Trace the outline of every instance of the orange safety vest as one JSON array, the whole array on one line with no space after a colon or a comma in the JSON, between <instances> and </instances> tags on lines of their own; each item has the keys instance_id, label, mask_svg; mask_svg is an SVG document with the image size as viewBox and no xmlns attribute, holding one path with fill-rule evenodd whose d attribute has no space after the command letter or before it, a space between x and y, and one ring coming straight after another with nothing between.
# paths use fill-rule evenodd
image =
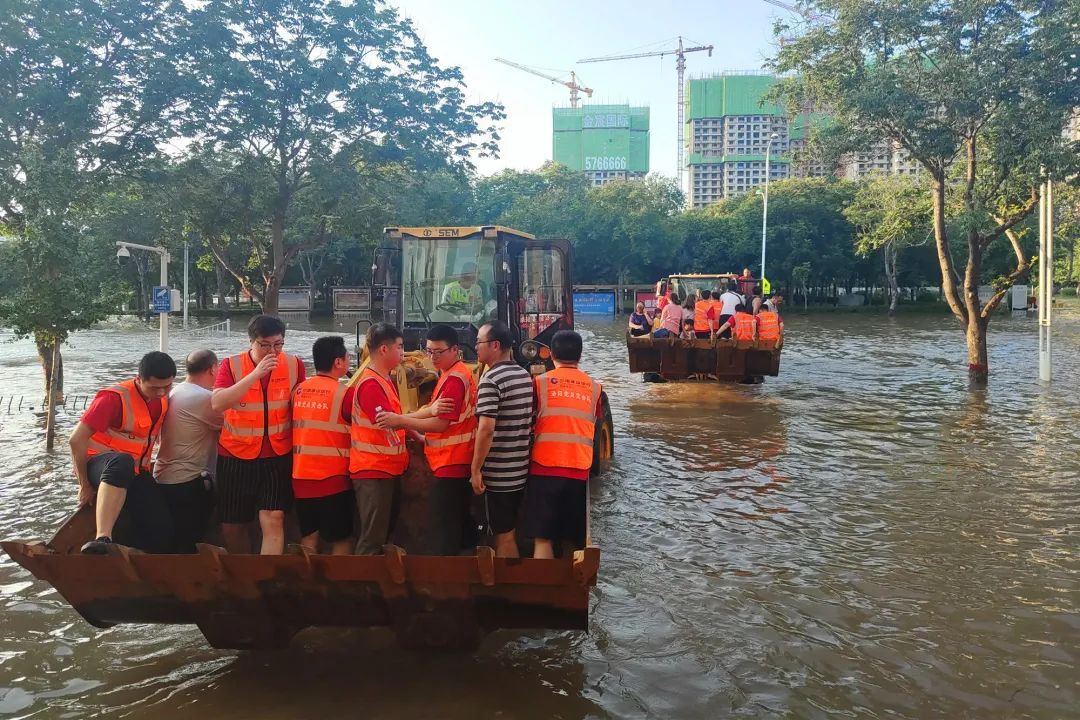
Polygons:
<instances>
[{"instance_id":1,"label":"orange safety vest","mask_svg":"<svg viewBox=\"0 0 1080 720\"><path fill-rule=\"evenodd\" d=\"M563 367L547 372L535 379L538 407L531 457L532 462L549 467L586 470L592 467L596 414L596 407L601 396L602 386L579 369Z\"/></svg>"},{"instance_id":2,"label":"orange safety vest","mask_svg":"<svg viewBox=\"0 0 1080 720\"><path fill-rule=\"evenodd\" d=\"M748 341L753 340L753 335L755 323L755 319L753 315L743 312L735 313L734 320L734 338L738 341Z\"/></svg>"},{"instance_id":3,"label":"orange safety vest","mask_svg":"<svg viewBox=\"0 0 1080 720\"><path fill-rule=\"evenodd\" d=\"M773 312L762 310L758 315L758 340L774 341L778 340L780 335L779 318L777 314Z\"/></svg>"},{"instance_id":4,"label":"orange safety vest","mask_svg":"<svg viewBox=\"0 0 1080 720\"><path fill-rule=\"evenodd\" d=\"M152 423L148 403L137 388L135 379L120 383L104 390L118 394L122 403L122 420L120 429L110 427L101 432L96 432L91 436L87 449L87 457L109 452L117 452L130 455L134 459L137 472L148 472L151 468L151 456L153 448L159 436L168 405L168 397L162 397L160 414L156 423Z\"/></svg>"},{"instance_id":5,"label":"orange safety vest","mask_svg":"<svg viewBox=\"0 0 1080 720\"><path fill-rule=\"evenodd\" d=\"M694 329L695 333L706 333L711 331L711 322L707 317L707 313L712 307L711 301L699 300L695 303L694 312Z\"/></svg>"},{"instance_id":6,"label":"orange safety vest","mask_svg":"<svg viewBox=\"0 0 1080 720\"><path fill-rule=\"evenodd\" d=\"M277 456L288 455L292 449L290 414L291 397L298 380L297 359L285 353L278 353L278 361L271 374L265 395L260 380L251 385L237 406L224 412L223 423L220 439L221 446L237 458L248 460L259 457L264 435L268 436L272 449ZM248 351L228 358L234 384L254 370L255 365Z\"/></svg>"},{"instance_id":7,"label":"orange safety vest","mask_svg":"<svg viewBox=\"0 0 1080 720\"><path fill-rule=\"evenodd\" d=\"M367 418L360 408L359 401L364 383L377 382L382 388L387 397L389 406L382 409L399 415L402 410L397 388L369 367L365 367L357 384L352 410L351 439L351 447L349 457L349 472L354 473L365 470L380 470L394 476L403 474L408 467L409 457L405 442L405 429L391 430L381 429ZM396 438L396 444L391 442L391 438Z\"/></svg>"},{"instance_id":8,"label":"orange safety vest","mask_svg":"<svg viewBox=\"0 0 1080 720\"><path fill-rule=\"evenodd\" d=\"M425 434L425 444L424 451L432 471L449 466L471 465L478 421L475 415L477 385L473 374L460 359L457 363L439 377L432 396L432 403L437 400L446 381L452 377L458 377L465 385L466 392L460 415L442 432L429 432Z\"/></svg>"},{"instance_id":9,"label":"orange safety vest","mask_svg":"<svg viewBox=\"0 0 1080 720\"><path fill-rule=\"evenodd\" d=\"M347 388L343 383L327 376L317 375L299 384L294 391L292 406L292 432L293 454L292 474L294 479L315 481L349 474L350 426L343 421L341 411Z\"/></svg>"}]
</instances>

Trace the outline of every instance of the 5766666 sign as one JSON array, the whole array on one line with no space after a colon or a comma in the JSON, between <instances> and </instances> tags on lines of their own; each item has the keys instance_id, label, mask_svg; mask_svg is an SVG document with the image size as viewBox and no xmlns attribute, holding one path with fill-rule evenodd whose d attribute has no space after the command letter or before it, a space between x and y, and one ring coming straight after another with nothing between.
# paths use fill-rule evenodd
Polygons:
<instances>
[{"instance_id":1,"label":"5766666 sign","mask_svg":"<svg viewBox=\"0 0 1080 720\"><path fill-rule=\"evenodd\" d=\"M586 156L584 159L584 170L589 171L612 170L626 170L628 166L628 159L624 156Z\"/></svg>"}]
</instances>

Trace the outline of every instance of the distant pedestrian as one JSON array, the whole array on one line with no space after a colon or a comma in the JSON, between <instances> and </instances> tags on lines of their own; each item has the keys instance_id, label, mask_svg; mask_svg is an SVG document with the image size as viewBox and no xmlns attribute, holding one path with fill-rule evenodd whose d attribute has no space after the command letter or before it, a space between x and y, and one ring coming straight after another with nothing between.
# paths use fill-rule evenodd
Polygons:
<instances>
[{"instance_id":1,"label":"distant pedestrian","mask_svg":"<svg viewBox=\"0 0 1080 720\"><path fill-rule=\"evenodd\" d=\"M578 368L582 352L582 337L574 331L565 330L556 333L550 344L555 368L535 379L537 401L536 418L526 501L526 532L534 538L534 558L554 558L554 543L562 540L565 549L582 546L586 540L588 479L592 464L596 419L601 415L601 385Z\"/></svg>"},{"instance_id":2,"label":"distant pedestrian","mask_svg":"<svg viewBox=\"0 0 1080 720\"><path fill-rule=\"evenodd\" d=\"M219 367L218 357L209 349L191 351L185 360L187 376L184 382L174 385L169 397L170 404L162 429L161 444L154 467L154 475L173 518L176 552L196 553L196 544L203 540L213 503L210 491L216 467L217 445L222 423L222 415L211 408L212 390Z\"/></svg>"},{"instance_id":3,"label":"distant pedestrian","mask_svg":"<svg viewBox=\"0 0 1080 720\"><path fill-rule=\"evenodd\" d=\"M485 519L495 539L496 554L501 557L519 557L515 530L528 476L534 402L532 375L513 360L513 338L509 327L501 321L490 321L479 329L476 344L477 359L489 367L479 382L477 405L478 428L471 466L471 485L474 493L481 496Z\"/></svg>"}]
</instances>

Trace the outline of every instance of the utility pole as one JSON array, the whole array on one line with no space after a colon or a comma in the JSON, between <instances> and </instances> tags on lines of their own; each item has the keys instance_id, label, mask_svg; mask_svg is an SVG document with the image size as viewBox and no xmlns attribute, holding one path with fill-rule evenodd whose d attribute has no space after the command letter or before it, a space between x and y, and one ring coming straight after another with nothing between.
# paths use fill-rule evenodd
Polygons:
<instances>
[{"instance_id":1,"label":"utility pole","mask_svg":"<svg viewBox=\"0 0 1080 720\"><path fill-rule=\"evenodd\" d=\"M1052 374L1051 329L1054 267L1053 262L1053 188L1051 180L1044 182L1039 205L1039 237L1040 241L1039 262L1039 291L1038 298L1039 320L1039 380L1046 383L1051 382Z\"/></svg>"},{"instance_id":2,"label":"utility pole","mask_svg":"<svg viewBox=\"0 0 1080 720\"><path fill-rule=\"evenodd\" d=\"M684 47L682 35L678 39L678 47L671 50L589 58L578 60L579 63L586 63L672 55L676 55L677 81L678 85L677 96L677 169L676 176L681 190L686 190L683 180L684 172L685 130L685 84L684 80L686 64L685 55L692 52L707 51L710 57L715 46L711 45Z\"/></svg>"},{"instance_id":3,"label":"utility pole","mask_svg":"<svg viewBox=\"0 0 1080 720\"><path fill-rule=\"evenodd\" d=\"M770 173L770 156L772 143L779 137L777 133L772 133L768 141L766 149L764 169L765 177L763 196L762 236L761 241L761 265L760 267L762 290L763 295L765 291L765 276L766 242L768 201L768 196Z\"/></svg>"},{"instance_id":4,"label":"utility pole","mask_svg":"<svg viewBox=\"0 0 1080 720\"><path fill-rule=\"evenodd\" d=\"M183 299L182 303L183 315L183 328L188 330L189 322L188 299L189 261L189 244L186 237L184 241L183 274Z\"/></svg>"}]
</instances>

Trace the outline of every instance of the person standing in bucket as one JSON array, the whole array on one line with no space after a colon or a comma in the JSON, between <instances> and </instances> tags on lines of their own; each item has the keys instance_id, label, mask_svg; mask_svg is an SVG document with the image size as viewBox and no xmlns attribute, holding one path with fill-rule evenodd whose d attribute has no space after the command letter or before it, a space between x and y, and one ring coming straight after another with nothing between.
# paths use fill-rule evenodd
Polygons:
<instances>
[{"instance_id":1,"label":"person standing in bucket","mask_svg":"<svg viewBox=\"0 0 1080 720\"><path fill-rule=\"evenodd\" d=\"M155 554L171 552L173 543L173 523L166 501L151 473L151 460L169 405L168 396L176 374L176 364L168 354L155 351L145 354L139 364L137 377L99 391L77 425L69 441L76 476L79 483L78 505L93 505L95 510L95 539L82 546L82 552L88 554L107 554L113 541Z\"/></svg>"},{"instance_id":2,"label":"person standing in bucket","mask_svg":"<svg viewBox=\"0 0 1080 720\"><path fill-rule=\"evenodd\" d=\"M471 464L477 425L475 413L477 385L472 372L461 359L457 330L447 325L434 325L427 332L426 353L440 375L432 394L432 404L408 415L386 410L378 414L377 423L380 428L395 430L402 428L424 434L424 453L435 480L432 486L428 530L432 555L457 555L471 538L465 536L471 525L469 509L472 495L470 485Z\"/></svg>"},{"instance_id":3,"label":"person standing in bucket","mask_svg":"<svg viewBox=\"0 0 1080 720\"><path fill-rule=\"evenodd\" d=\"M574 331L563 330L552 337L551 348L555 369L535 378L536 414L530 469L526 495L526 532L534 538L534 558L554 558L554 542L561 541L565 547L582 547L586 539L588 478L592 466L596 419L602 415L601 385L578 368L583 348L582 337Z\"/></svg>"},{"instance_id":4,"label":"person standing in bucket","mask_svg":"<svg viewBox=\"0 0 1080 720\"><path fill-rule=\"evenodd\" d=\"M409 466L409 455L405 444L406 430L389 430L377 426L378 414L385 410L399 415L402 410L397 385L391 375L403 361L403 335L399 329L387 323L377 323L370 327L366 335L368 360L358 379L352 410L349 472L358 508L360 525L355 552L360 555L381 555L393 528L401 477Z\"/></svg>"},{"instance_id":5,"label":"person standing in bucket","mask_svg":"<svg viewBox=\"0 0 1080 720\"><path fill-rule=\"evenodd\" d=\"M342 336L325 336L317 339L312 346L313 363L316 375L300 383L294 391L292 405L292 439L293 445L292 486L302 545L312 552L318 552L320 540L329 545L332 555L348 555L352 549L354 495L349 476L349 461L351 440L350 427L355 390L341 382L349 367L349 355Z\"/></svg>"},{"instance_id":6,"label":"person standing in bucket","mask_svg":"<svg viewBox=\"0 0 1080 720\"><path fill-rule=\"evenodd\" d=\"M284 515L292 506L292 452L291 399L295 387L305 380L305 370L300 358L284 353L285 324L271 315L257 315L248 324L249 349L221 363L211 399L212 409L223 413L223 426L219 442L216 479L217 502L226 548L233 553L251 553L247 524L258 517L262 535L261 554L281 554L284 549Z\"/></svg>"},{"instance_id":7,"label":"person standing in bucket","mask_svg":"<svg viewBox=\"0 0 1080 720\"><path fill-rule=\"evenodd\" d=\"M477 405L478 427L471 465L471 484L473 492L481 497L486 521L494 537L496 555L500 557L519 557L515 531L528 477L534 401L534 385L532 375L513 360L513 337L509 327L500 320L486 322L479 330L476 343L477 359L489 367L479 382Z\"/></svg>"},{"instance_id":8,"label":"person standing in bucket","mask_svg":"<svg viewBox=\"0 0 1080 720\"><path fill-rule=\"evenodd\" d=\"M218 357L209 349L200 349L191 352L185 359L187 376L184 382L174 385L169 397L170 408L164 419L161 443L154 467L154 476L173 518L176 551L180 553L194 553L206 530L213 504L210 487L216 464L217 446L223 417L211 409L212 390L219 367Z\"/></svg>"}]
</instances>

